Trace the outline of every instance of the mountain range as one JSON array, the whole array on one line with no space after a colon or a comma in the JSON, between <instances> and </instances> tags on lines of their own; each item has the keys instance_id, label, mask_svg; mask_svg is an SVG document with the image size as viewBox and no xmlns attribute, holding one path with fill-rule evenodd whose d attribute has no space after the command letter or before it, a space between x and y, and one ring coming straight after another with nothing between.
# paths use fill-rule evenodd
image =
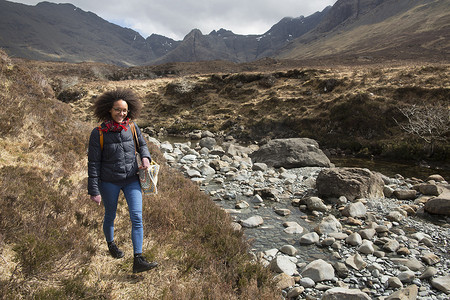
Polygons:
<instances>
[{"instance_id":1,"label":"mountain range","mask_svg":"<svg viewBox=\"0 0 450 300\"><path fill-rule=\"evenodd\" d=\"M297 60L322 60L331 59L353 61L376 60L416 60L448 63L450 56L450 0L339 0L333 5L306 17L284 18L262 35L239 35L225 29L215 30L206 35L194 28L181 42L156 34L144 38L136 31L113 24L91 12L87 12L70 4L58 4L47 2L42 2L32 6L0 0L0 46L9 56L37 60L76 62L90 61L125 66L157 65L165 63L221 60L236 63L252 62L268 57L276 59Z\"/></svg>"}]
</instances>

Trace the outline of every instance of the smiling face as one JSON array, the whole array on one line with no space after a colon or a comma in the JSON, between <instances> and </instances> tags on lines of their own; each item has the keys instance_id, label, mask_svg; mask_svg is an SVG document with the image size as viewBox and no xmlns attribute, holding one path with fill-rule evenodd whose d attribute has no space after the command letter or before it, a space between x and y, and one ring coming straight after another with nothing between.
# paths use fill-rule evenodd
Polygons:
<instances>
[{"instance_id":1,"label":"smiling face","mask_svg":"<svg viewBox=\"0 0 450 300\"><path fill-rule=\"evenodd\" d=\"M111 117L115 122L120 123L124 121L127 116L128 112L128 103L123 100L119 100L115 101L111 110L110 111Z\"/></svg>"}]
</instances>

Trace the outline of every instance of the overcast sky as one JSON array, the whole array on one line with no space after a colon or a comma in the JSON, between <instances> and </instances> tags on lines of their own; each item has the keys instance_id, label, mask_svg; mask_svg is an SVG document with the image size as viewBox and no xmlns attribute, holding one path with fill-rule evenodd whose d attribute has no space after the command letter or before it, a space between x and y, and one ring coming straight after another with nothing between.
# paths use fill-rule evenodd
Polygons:
<instances>
[{"instance_id":1,"label":"overcast sky","mask_svg":"<svg viewBox=\"0 0 450 300\"><path fill-rule=\"evenodd\" d=\"M90 11L108 21L137 31L145 38L155 33L177 40L181 40L193 29L200 29L203 34L208 34L213 30L218 30L222 28L232 31L236 34L263 34L284 17L291 17L308 16L318 11L322 11L326 6L335 4L336 0L125 0L64 0L62 1L48 1L56 3L70 3L85 11ZM10 0L14 2L33 5L43 1L25 0Z\"/></svg>"}]
</instances>

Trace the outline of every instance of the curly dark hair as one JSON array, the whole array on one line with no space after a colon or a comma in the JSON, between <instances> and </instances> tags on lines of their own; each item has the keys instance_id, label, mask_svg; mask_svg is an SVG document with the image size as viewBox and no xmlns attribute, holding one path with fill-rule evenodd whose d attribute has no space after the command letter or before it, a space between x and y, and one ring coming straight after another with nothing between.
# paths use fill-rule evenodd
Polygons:
<instances>
[{"instance_id":1,"label":"curly dark hair","mask_svg":"<svg viewBox=\"0 0 450 300\"><path fill-rule=\"evenodd\" d=\"M133 120L139 117L141 110L142 106L141 102L133 91L129 89L123 89L119 88L112 91L108 91L102 94L98 97L93 105L93 113L96 118L100 121L111 120L111 116L110 111L116 101L121 100L125 101L127 103L129 112L128 111L127 117Z\"/></svg>"}]
</instances>

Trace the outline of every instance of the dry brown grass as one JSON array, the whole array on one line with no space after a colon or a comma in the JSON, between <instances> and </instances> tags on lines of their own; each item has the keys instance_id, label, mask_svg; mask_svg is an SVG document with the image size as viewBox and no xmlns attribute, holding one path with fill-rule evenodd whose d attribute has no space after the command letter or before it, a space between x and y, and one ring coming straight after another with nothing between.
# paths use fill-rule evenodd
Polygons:
<instances>
[{"instance_id":1,"label":"dry brown grass","mask_svg":"<svg viewBox=\"0 0 450 300\"><path fill-rule=\"evenodd\" d=\"M145 226L144 253L149 259L159 261L160 267L145 274L132 275L132 249L129 235L131 228L125 199L120 198L116 226L116 240L126 254L126 258L115 260L109 256L101 228L103 213L102 206L96 206L89 199L86 188L86 151L88 135L94 124L86 120L89 98L78 112L70 105L57 100L45 76L13 62L0 50L0 108L0 123L5 125L1 128L0 147L0 286L0 298L5 299L233 299L274 299L279 293L272 284L269 271L251 261L246 243L240 234L232 231L228 216L221 210L190 181L164 164L163 156L154 145L151 149L154 157L162 166L159 184L159 195L144 198L144 222ZM97 84L96 88L89 91L86 97L91 97L114 84ZM132 82L120 82L125 86ZM148 87L148 82L142 84Z\"/></svg>"},{"instance_id":2,"label":"dry brown grass","mask_svg":"<svg viewBox=\"0 0 450 300\"><path fill-rule=\"evenodd\" d=\"M127 87L133 89L144 101L143 113L138 122L142 127L165 128L169 133L183 134L196 129L205 129L218 133L229 134L245 142L264 142L271 138L294 137L309 137L317 140L323 148L338 148L348 150L355 154L397 159L445 161L449 159L449 150L445 143L439 144L432 157L428 157L427 147L418 138L406 134L394 120L404 121L398 109L406 105L445 105L450 93L449 64L402 61L372 64L350 61L348 65L333 64L330 60L319 62L265 60L258 62L231 66L225 63L216 62L209 70L204 63L185 63L123 69L115 71L86 64L77 66L85 71L78 70L72 65L52 63L49 71L44 63L34 63L33 68L47 72L50 84L70 81L76 83L70 87L72 91L80 91L84 96L69 102L74 115L81 120L91 122L91 115L88 109L95 96L113 87ZM105 79L112 74L121 73L121 77L136 76L141 70L144 74L152 72L179 74L167 77L132 80L113 81Z\"/></svg>"}]
</instances>

